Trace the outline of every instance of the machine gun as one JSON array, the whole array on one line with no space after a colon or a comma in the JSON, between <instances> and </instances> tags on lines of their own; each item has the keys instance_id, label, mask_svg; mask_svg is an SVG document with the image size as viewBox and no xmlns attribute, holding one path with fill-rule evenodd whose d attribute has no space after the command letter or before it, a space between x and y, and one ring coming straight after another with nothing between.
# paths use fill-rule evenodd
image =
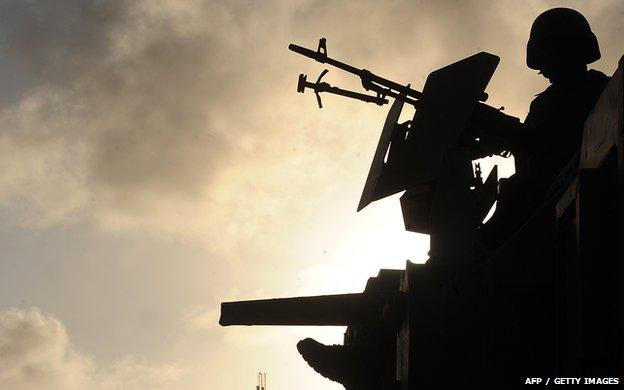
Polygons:
<instances>
[{"instance_id":1,"label":"machine gun","mask_svg":"<svg viewBox=\"0 0 624 390\"><path fill-rule=\"evenodd\" d=\"M410 87L410 84L404 85L377 75L365 69L358 68L328 56L327 51L326 39L321 37L316 51L294 44L289 45L290 50L324 64L330 65L355 75L359 77L363 88L367 91L376 92L374 95L343 89L322 81L328 70L324 69L314 83L307 81L307 75L300 73L296 92L304 93L307 88L312 90L316 97L319 108L323 107L320 94L325 92L379 105L390 103L387 97L391 97L418 108L423 98L423 93ZM498 137L498 143L486 142L476 143L474 147L480 148L475 157L498 154L508 158L510 145L504 142L504 136L517 129L521 123L518 118L502 113L502 108L498 109L482 103L488 99L488 94L482 91L477 97L477 102L471 120L471 134L480 140L484 137Z\"/></svg>"},{"instance_id":2,"label":"machine gun","mask_svg":"<svg viewBox=\"0 0 624 390\"><path fill-rule=\"evenodd\" d=\"M396 98L413 105L417 106L418 100L421 96L420 92L387 79L376 75L365 69L360 69L329 57L328 58L325 38L321 38L316 52L295 44L290 44L289 49L297 53L313 59L318 62L328 64L360 77L361 82L364 89L376 92L376 96L351 91L332 86L320 80L327 74L328 70L324 70L317 79L316 83L307 82L307 76L303 74L299 74L299 79L297 91L304 94L305 88L311 88L316 95L319 108L323 108L320 96L320 92L327 92L367 102L371 102L381 105L388 103L386 96L390 96Z\"/></svg>"}]
</instances>

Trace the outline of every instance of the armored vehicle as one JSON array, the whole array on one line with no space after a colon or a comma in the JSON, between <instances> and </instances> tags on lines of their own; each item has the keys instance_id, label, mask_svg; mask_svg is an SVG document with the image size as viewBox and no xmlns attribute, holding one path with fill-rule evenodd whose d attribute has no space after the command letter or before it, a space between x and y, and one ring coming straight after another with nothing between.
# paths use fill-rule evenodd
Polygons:
<instances>
[{"instance_id":1,"label":"armored vehicle","mask_svg":"<svg viewBox=\"0 0 624 390\"><path fill-rule=\"evenodd\" d=\"M581 149L562 170L547 195L526 221L494 249L483 246L478 237L483 218L498 196L495 168L484 182L473 170L474 147L485 135L474 130L507 128L521 125L519 120L485 104L485 89L498 63L498 57L482 52L430 73L421 92L331 59L322 40L316 52L291 44L291 49L322 62L338 66L361 77L364 88L377 93L371 96L336 88L319 80L312 84L300 75L299 92L311 87L320 99L319 93L328 92L380 104L394 100L385 123L358 208L402 190L401 204L406 230L430 234L430 258L424 265L407 262L405 270L380 270L378 275L369 279L362 293L222 303L220 325L347 325L343 346L324 346L311 340L300 341L299 350L310 365L322 374L345 385L348 390L511 388L524 386L528 378L582 377L615 379L624 377L624 56L585 123ZM413 104L417 109L412 121L397 123L403 104ZM490 153L504 153L502 145Z\"/></svg>"}]
</instances>

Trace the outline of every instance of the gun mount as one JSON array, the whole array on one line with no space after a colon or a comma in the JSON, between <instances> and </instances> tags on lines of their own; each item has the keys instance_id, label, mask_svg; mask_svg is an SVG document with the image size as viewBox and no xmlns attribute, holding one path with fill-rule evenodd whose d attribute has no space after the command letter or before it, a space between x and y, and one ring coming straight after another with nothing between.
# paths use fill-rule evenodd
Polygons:
<instances>
[{"instance_id":1,"label":"gun mount","mask_svg":"<svg viewBox=\"0 0 624 390\"><path fill-rule=\"evenodd\" d=\"M316 51L292 44L288 47L293 51L322 63L331 65L359 77L365 90L376 92L374 96L340 89L320 81L327 71L322 72L316 84L306 82L306 75L300 75L297 91L302 92L308 87L314 90L320 107L320 92L329 92L383 105L389 96L395 99L385 122L357 209L359 211L372 202L405 190L401 202L406 230L432 235L432 252L438 257L456 257L460 252L469 263L474 251L472 235L496 200L497 170L491 172L486 185L477 184L472 191L468 190L475 181L471 160L486 155L498 154L508 158L511 146L504 142L486 142L494 138L493 134L503 134L517 130L522 126L518 118L505 114L498 109L483 103L488 96L485 90L499 62L499 57L488 53L481 52L431 73L428 77L422 92L329 57L325 39L321 39ZM405 102L415 107L416 112L412 120L405 123L398 123ZM449 251L449 246L436 243L454 241L454 250ZM451 199L442 194L453 194Z\"/></svg>"},{"instance_id":2,"label":"gun mount","mask_svg":"<svg viewBox=\"0 0 624 390\"><path fill-rule=\"evenodd\" d=\"M244 324L347 325L343 346L323 346L305 339L298 347L305 360L321 374L346 386L347 390L399 390L466 388L522 388L528 377L594 377L622 379L624 371L624 201L624 56L585 124L580 154L562 171L552 194L500 248L484 257L475 256L474 222L484 214L480 198L490 202L497 172L492 172L484 184L475 185L470 152L462 141L474 118L476 105L498 63L498 58L483 52L429 74L423 93L415 97L420 103L412 122L402 124L396 123L409 91L395 88L392 102L360 202L360 209L375 199L406 189L401 202L407 229L431 234L431 258L424 264L407 263L406 270L381 270L378 276L369 280L362 294L223 303L221 320L223 325ZM301 51L328 62L324 45L319 53ZM471 192L470 187L491 189L480 193ZM451 113L444 108L450 103L457 109Z\"/></svg>"}]
</instances>

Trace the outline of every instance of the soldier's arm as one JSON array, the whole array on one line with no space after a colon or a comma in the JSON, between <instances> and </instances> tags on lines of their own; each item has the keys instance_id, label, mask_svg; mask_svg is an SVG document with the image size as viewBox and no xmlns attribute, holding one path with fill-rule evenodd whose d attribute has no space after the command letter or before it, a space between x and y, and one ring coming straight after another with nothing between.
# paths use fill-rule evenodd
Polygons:
<instances>
[{"instance_id":1,"label":"soldier's arm","mask_svg":"<svg viewBox=\"0 0 624 390\"><path fill-rule=\"evenodd\" d=\"M520 152L530 145L531 141L534 137L534 132L531 126L521 122L519 118L508 115L504 113L500 110L482 103L479 103L476 107L470 120L469 127L469 136L475 141L473 145L473 158L479 158L507 152L516 153Z\"/></svg>"}]
</instances>

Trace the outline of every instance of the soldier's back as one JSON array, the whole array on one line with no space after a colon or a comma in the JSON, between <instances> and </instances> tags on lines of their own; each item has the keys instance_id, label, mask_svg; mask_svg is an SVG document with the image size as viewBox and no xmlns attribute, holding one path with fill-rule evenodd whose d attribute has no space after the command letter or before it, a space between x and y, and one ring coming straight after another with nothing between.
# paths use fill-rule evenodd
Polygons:
<instances>
[{"instance_id":1,"label":"soldier's back","mask_svg":"<svg viewBox=\"0 0 624 390\"><path fill-rule=\"evenodd\" d=\"M584 123L609 79L604 73L594 70L588 70L584 76L573 83L563 84L553 84L537 96L532 102L525 123L530 128L533 135L526 146L524 153L516 157L516 170L530 177L535 183L537 190L544 190L549 187L555 177L578 150L581 144Z\"/></svg>"}]
</instances>

